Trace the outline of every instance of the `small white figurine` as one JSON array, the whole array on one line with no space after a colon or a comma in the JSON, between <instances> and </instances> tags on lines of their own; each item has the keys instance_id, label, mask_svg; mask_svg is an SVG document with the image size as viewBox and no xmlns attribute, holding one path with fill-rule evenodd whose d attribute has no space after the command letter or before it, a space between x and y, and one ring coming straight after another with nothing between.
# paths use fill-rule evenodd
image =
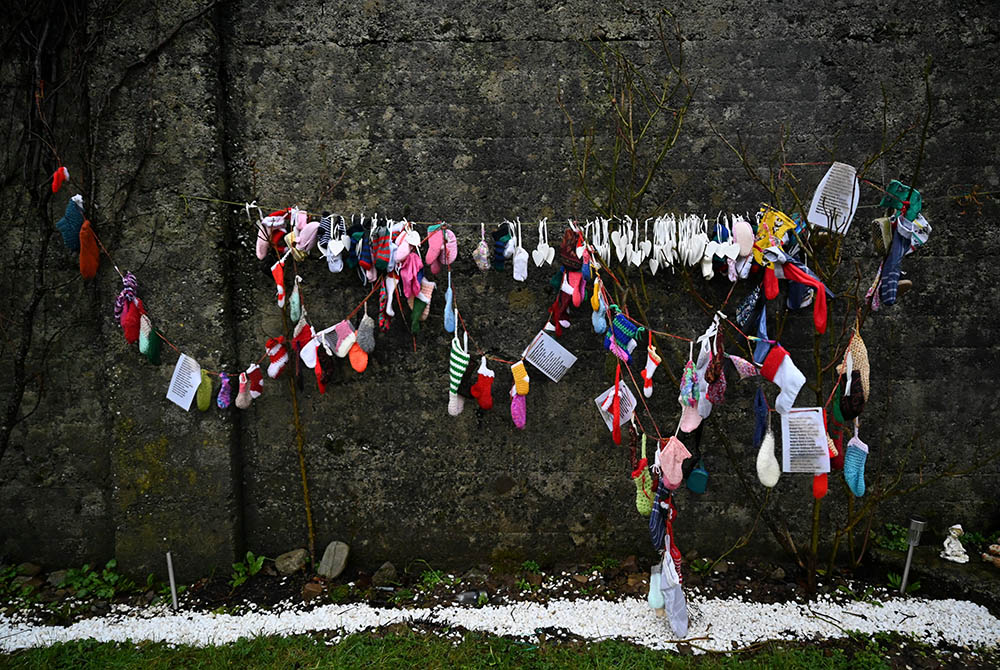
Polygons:
<instances>
[{"instance_id":1,"label":"small white figurine","mask_svg":"<svg viewBox=\"0 0 1000 670\"><path fill-rule=\"evenodd\" d=\"M957 524L950 527L948 534L943 544L943 550L940 554L940 557L950 561L963 564L969 562L969 557L959 539L964 533L961 525Z\"/></svg>"}]
</instances>

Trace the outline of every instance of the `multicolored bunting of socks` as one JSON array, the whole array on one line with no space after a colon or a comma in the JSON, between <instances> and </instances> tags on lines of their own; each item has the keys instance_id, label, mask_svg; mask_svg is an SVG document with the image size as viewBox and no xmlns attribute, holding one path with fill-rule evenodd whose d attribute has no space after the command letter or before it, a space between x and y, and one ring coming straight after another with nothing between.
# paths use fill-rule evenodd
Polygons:
<instances>
[{"instance_id":1,"label":"multicolored bunting of socks","mask_svg":"<svg viewBox=\"0 0 1000 670\"><path fill-rule=\"evenodd\" d=\"M656 369L662 361L662 360L655 347L650 340L647 350L647 360L645 369L640 372L643 379L643 393L646 398L652 397L652 378Z\"/></svg>"},{"instance_id":2,"label":"multicolored bunting of socks","mask_svg":"<svg viewBox=\"0 0 1000 670\"><path fill-rule=\"evenodd\" d=\"M452 416L458 416L464 409L464 398L458 392L460 383L469 363L470 357L468 350L468 333L465 333L465 343L460 342L456 333L453 337L450 344L449 367L449 392L448 413Z\"/></svg>"},{"instance_id":3,"label":"multicolored bunting of socks","mask_svg":"<svg viewBox=\"0 0 1000 670\"><path fill-rule=\"evenodd\" d=\"M221 386L216 398L217 406L221 409L226 409L230 406L231 400L231 385L229 377L224 373L220 373L220 378Z\"/></svg>"},{"instance_id":4,"label":"multicolored bunting of socks","mask_svg":"<svg viewBox=\"0 0 1000 670\"><path fill-rule=\"evenodd\" d=\"M269 338L266 342L266 352L270 361L267 372L270 378L275 379L282 374L288 361L288 352L284 337L280 336L276 338Z\"/></svg>"},{"instance_id":5,"label":"multicolored bunting of socks","mask_svg":"<svg viewBox=\"0 0 1000 670\"><path fill-rule=\"evenodd\" d=\"M206 371L202 370L200 383L196 391L196 400L199 411L207 411L211 405L212 382L210 377Z\"/></svg>"},{"instance_id":6,"label":"multicolored bunting of socks","mask_svg":"<svg viewBox=\"0 0 1000 670\"><path fill-rule=\"evenodd\" d=\"M271 268L271 272L275 282L276 288L276 296L278 307L283 308L285 304L285 289L284 268L284 264L282 260L278 260Z\"/></svg>"},{"instance_id":7,"label":"multicolored bunting of socks","mask_svg":"<svg viewBox=\"0 0 1000 670\"><path fill-rule=\"evenodd\" d=\"M492 385L496 374L488 366L486 357L483 356L478 370L476 383L472 387L471 392L472 396L476 399L481 409L486 410L490 410L493 406Z\"/></svg>"}]
</instances>

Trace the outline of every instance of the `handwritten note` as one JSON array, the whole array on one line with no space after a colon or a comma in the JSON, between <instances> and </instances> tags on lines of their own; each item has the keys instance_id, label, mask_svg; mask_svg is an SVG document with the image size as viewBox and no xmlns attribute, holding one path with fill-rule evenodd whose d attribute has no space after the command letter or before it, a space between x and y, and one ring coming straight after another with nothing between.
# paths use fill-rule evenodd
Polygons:
<instances>
[{"instance_id":1,"label":"handwritten note","mask_svg":"<svg viewBox=\"0 0 1000 670\"><path fill-rule=\"evenodd\" d=\"M201 380L201 369L199 363L185 354L181 354L175 366L166 396L170 400L188 412Z\"/></svg>"},{"instance_id":2,"label":"handwritten note","mask_svg":"<svg viewBox=\"0 0 1000 670\"><path fill-rule=\"evenodd\" d=\"M793 408L788 413L781 416L782 445L783 449L783 473L805 473L818 474L830 471L829 451L823 418L823 410L819 407L811 408Z\"/></svg>"},{"instance_id":3,"label":"handwritten note","mask_svg":"<svg viewBox=\"0 0 1000 670\"><path fill-rule=\"evenodd\" d=\"M623 380L619 382L620 406L620 425L625 425L631 418L635 408L637 400ZM610 411L612 406L610 397L614 391L614 384L596 398L595 402L607 426L609 431L613 431L613 416Z\"/></svg>"},{"instance_id":4,"label":"handwritten note","mask_svg":"<svg viewBox=\"0 0 1000 670\"><path fill-rule=\"evenodd\" d=\"M554 382L559 382L566 372L576 362L577 357L570 352L545 332L541 330L525 351L524 358Z\"/></svg>"}]
</instances>

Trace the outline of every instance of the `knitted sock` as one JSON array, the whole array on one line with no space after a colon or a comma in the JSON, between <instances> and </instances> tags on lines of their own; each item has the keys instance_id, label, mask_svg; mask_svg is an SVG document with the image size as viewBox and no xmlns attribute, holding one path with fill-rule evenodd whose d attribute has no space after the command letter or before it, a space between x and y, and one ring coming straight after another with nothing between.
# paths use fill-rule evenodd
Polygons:
<instances>
[{"instance_id":1,"label":"knitted sock","mask_svg":"<svg viewBox=\"0 0 1000 670\"><path fill-rule=\"evenodd\" d=\"M196 392L196 400L199 411L207 411L211 404L211 400L212 384L210 376L203 369L201 372L201 381Z\"/></svg>"},{"instance_id":2,"label":"knitted sock","mask_svg":"<svg viewBox=\"0 0 1000 670\"><path fill-rule=\"evenodd\" d=\"M299 352L298 359L310 369L314 368L316 361L316 353L319 343L317 339L313 337L313 330L303 317L297 324L293 333L293 341L295 348Z\"/></svg>"},{"instance_id":3,"label":"knitted sock","mask_svg":"<svg viewBox=\"0 0 1000 670\"><path fill-rule=\"evenodd\" d=\"M240 409L248 409L250 406L252 401L249 391L249 381L246 371L239 374L239 380L238 393L235 402L236 407Z\"/></svg>"},{"instance_id":4,"label":"knitted sock","mask_svg":"<svg viewBox=\"0 0 1000 670\"><path fill-rule=\"evenodd\" d=\"M827 494L828 488L828 477L827 473L821 473L814 475L813 484L813 495L815 499L821 499Z\"/></svg>"},{"instance_id":5,"label":"knitted sock","mask_svg":"<svg viewBox=\"0 0 1000 670\"><path fill-rule=\"evenodd\" d=\"M769 409L767 405L765 396L762 388L758 387L754 397L753 408L755 419L755 424L752 442L753 448L758 448L763 440L768 427Z\"/></svg>"},{"instance_id":6,"label":"knitted sock","mask_svg":"<svg viewBox=\"0 0 1000 670\"><path fill-rule=\"evenodd\" d=\"M80 230L79 239L80 252L79 259L79 264L81 276L85 279L91 279L95 277L98 269L100 260L98 247L96 237L93 232L91 222L85 219Z\"/></svg>"},{"instance_id":7,"label":"knitted sock","mask_svg":"<svg viewBox=\"0 0 1000 670\"><path fill-rule=\"evenodd\" d=\"M134 302L127 303L124 310L120 321L126 341L130 344L134 344L138 343L141 317L146 312L141 299L136 298Z\"/></svg>"},{"instance_id":8,"label":"knitted sock","mask_svg":"<svg viewBox=\"0 0 1000 670\"><path fill-rule=\"evenodd\" d=\"M301 276L296 276L294 281L293 288L288 300L289 308L289 320L297 323L302 314L301 303L301 299L299 291L299 285L301 281Z\"/></svg>"},{"instance_id":9,"label":"knitted sock","mask_svg":"<svg viewBox=\"0 0 1000 670\"><path fill-rule=\"evenodd\" d=\"M426 320L425 313L429 313L429 306L436 283L423 278L421 282L420 294L416 297L411 314L411 332L415 334L420 332L420 321Z\"/></svg>"},{"instance_id":10,"label":"knitted sock","mask_svg":"<svg viewBox=\"0 0 1000 670\"><path fill-rule=\"evenodd\" d=\"M429 267L431 273L436 274L440 271L441 267L440 258L444 243L444 235L441 223L428 227L429 234L427 240L428 247L424 257L424 264Z\"/></svg>"},{"instance_id":11,"label":"knitted sock","mask_svg":"<svg viewBox=\"0 0 1000 670\"><path fill-rule=\"evenodd\" d=\"M366 369L368 362L368 355L361 347L359 343L355 341L348 353L348 356L351 366L356 372L361 373Z\"/></svg>"},{"instance_id":12,"label":"knitted sock","mask_svg":"<svg viewBox=\"0 0 1000 670\"><path fill-rule=\"evenodd\" d=\"M456 261L458 256L457 239L454 232L450 229L446 229L444 233L444 247L441 256L441 260L447 268Z\"/></svg>"},{"instance_id":13,"label":"knitted sock","mask_svg":"<svg viewBox=\"0 0 1000 670\"><path fill-rule=\"evenodd\" d=\"M473 259L478 269L484 272L489 270L491 265L489 245L486 243L485 239L481 239L477 246L473 252Z\"/></svg>"},{"instance_id":14,"label":"knitted sock","mask_svg":"<svg viewBox=\"0 0 1000 670\"><path fill-rule=\"evenodd\" d=\"M761 374L767 379L777 384L781 390L775 401L775 410L785 415L792 407L799 391L805 382L805 377L794 364L787 351L777 343L771 349L761 368Z\"/></svg>"},{"instance_id":15,"label":"knitted sock","mask_svg":"<svg viewBox=\"0 0 1000 670\"><path fill-rule=\"evenodd\" d=\"M593 285L593 290L590 302L593 311L596 312L600 310L601 302L600 287L601 283L599 278L594 280Z\"/></svg>"},{"instance_id":16,"label":"knitted sock","mask_svg":"<svg viewBox=\"0 0 1000 670\"><path fill-rule=\"evenodd\" d=\"M285 243L285 230L282 228L275 228L270 231L269 236L270 246L274 248L279 258L287 252L287 247Z\"/></svg>"},{"instance_id":17,"label":"knitted sock","mask_svg":"<svg viewBox=\"0 0 1000 670\"><path fill-rule=\"evenodd\" d=\"M607 309L603 296L598 296L598 307L592 314L592 326L596 334L603 334L607 329L606 309Z\"/></svg>"},{"instance_id":18,"label":"knitted sock","mask_svg":"<svg viewBox=\"0 0 1000 670\"><path fill-rule=\"evenodd\" d=\"M53 193L57 193L60 189L65 181L69 178L68 168L60 166L53 174L51 189Z\"/></svg>"},{"instance_id":19,"label":"knitted sock","mask_svg":"<svg viewBox=\"0 0 1000 670\"><path fill-rule=\"evenodd\" d=\"M145 355L149 363L156 365L161 365L161 352L162 340L157 330L152 326L151 322L145 314L141 315L140 330L140 352ZM146 337L146 341L145 350L143 350L143 337L142 335L143 323L148 324L149 331Z\"/></svg>"},{"instance_id":20,"label":"knitted sock","mask_svg":"<svg viewBox=\"0 0 1000 670\"><path fill-rule=\"evenodd\" d=\"M760 444L756 460L756 467L759 480L766 487L771 488L776 485L781 473L781 468L775 456L775 440L768 421L765 435Z\"/></svg>"},{"instance_id":21,"label":"knitted sock","mask_svg":"<svg viewBox=\"0 0 1000 670\"><path fill-rule=\"evenodd\" d=\"M513 257L513 280L522 282L527 279L528 271L528 266L529 254L525 248L518 246Z\"/></svg>"},{"instance_id":22,"label":"knitted sock","mask_svg":"<svg viewBox=\"0 0 1000 670\"><path fill-rule=\"evenodd\" d=\"M334 326L334 331L336 334L336 344L334 351L337 357L342 358L346 357L356 339L355 330L348 320L343 320Z\"/></svg>"},{"instance_id":23,"label":"knitted sock","mask_svg":"<svg viewBox=\"0 0 1000 670\"><path fill-rule=\"evenodd\" d=\"M658 354L654 345L650 344L647 348L647 360L645 368L640 373L644 381L643 388L643 395L648 398L652 396L652 377L656 369L661 362L661 358Z\"/></svg>"},{"instance_id":24,"label":"knitted sock","mask_svg":"<svg viewBox=\"0 0 1000 670\"><path fill-rule=\"evenodd\" d=\"M397 283L397 276L390 274L386 276L383 287L386 294L385 314L389 317L395 316L393 309L393 300Z\"/></svg>"},{"instance_id":25,"label":"knitted sock","mask_svg":"<svg viewBox=\"0 0 1000 670\"><path fill-rule=\"evenodd\" d=\"M727 354L727 356L732 363L742 381L747 378L759 375L759 370L750 362L738 356Z\"/></svg>"},{"instance_id":26,"label":"knitted sock","mask_svg":"<svg viewBox=\"0 0 1000 670\"><path fill-rule=\"evenodd\" d=\"M523 360L519 360L511 366L511 369L517 394L520 395L527 395L529 391L530 378Z\"/></svg>"},{"instance_id":27,"label":"knitted sock","mask_svg":"<svg viewBox=\"0 0 1000 670\"><path fill-rule=\"evenodd\" d=\"M142 314L140 318L140 324L138 346L140 354L147 356L151 338L154 337L151 321L146 314Z\"/></svg>"},{"instance_id":28,"label":"knitted sock","mask_svg":"<svg viewBox=\"0 0 1000 670\"><path fill-rule=\"evenodd\" d=\"M486 357L483 355L477 374L477 380L471 389L471 394L477 401L481 409L488 410L493 408L492 384L495 378L495 373L488 366Z\"/></svg>"},{"instance_id":29,"label":"knitted sock","mask_svg":"<svg viewBox=\"0 0 1000 670\"><path fill-rule=\"evenodd\" d=\"M83 213L83 200L82 195L76 195L67 203L64 215L56 224L63 238L64 243L69 250L73 252L79 252L80 232L84 220Z\"/></svg>"},{"instance_id":30,"label":"knitted sock","mask_svg":"<svg viewBox=\"0 0 1000 670\"><path fill-rule=\"evenodd\" d=\"M390 260L390 238L388 229L383 224L376 227L373 233L371 245L375 268L379 271L383 272L387 271Z\"/></svg>"},{"instance_id":31,"label":"knitted sock","mask_svg":"<svg viewBox=\"0 0 1000 670\"><path fill-rule=\"evenodd\" d=\"M449 270L448 275L448 286L446 290L445 299L444 324L445 332L454 333L456 328L456 315L454 310L453 297L453 293L451 285L451 273Z\"/></svg>"},{"instance_id":32,"label":"knitted sock","mask_svg":"<svg viewBox=\"0 0 1000 670\"><path fill-rule=\"evenodd\" d=\"M557 337L561 336L564 329L569 327L570 323L566 317L571 298L570 294L560 291L553 303L548 310L551 316L549 321L545 328L554 332Z\"/></svg>"},{"instance_id":33,"label":"knitted sock","mask_svg":"<svg viewBox=\"0 0 1000 670\"><path fill-rule=\"evenodd\" d=\"M247 369L246 373L249 385L248 388L251 399L255 399L261 395L263 388L263 375L258 365L254 363Z\"/></svg>"},{"instance_id":34,"label":"knitted sock","mask_svg":"<svg viewBox=\"0 0 1000 670\"><path fill-rule=\"evenodd\" d=\"M491 235L494 241L493 258L493 266L494 270L503 271L505 268L505 250L507 243L511 238L507 224L501 224Z\"/></svg>"},{"instance_id":35,"label":"knitted sock","mask_svg":"<svg viewBox=\"0 0 1000 670\"><path fill-rule=\"evenodd\" d=\"M636 496L635 500L637 511L644 517L649 517L652 510L653 493L652 492L652 479L648 470L648 460L644 457L639 461L635 470L631 473L632 479L636 487ZM645 440L645 434L642 439Z\"/></svg>"},{"instance_id":36,"label":"knitted sock","mask_svg":"<svg viewBox=\"0 0 1000 670\"><path fill-rule=\"evenodd\" d=\"M269 338L266 342L266 352L270 361L267 371L270 378L275 379L282 374L288 361L288 352L283 335L276 338Z\"/></svg>"},{"instance_id":37,"label":"knitted sock","mask_svg":"<svg viewBox=\"0 0 1000 670\"><path fill-rule=\"evenodd\" d=\"M865 493L864 469L869 451L869 447L856 435L848 442L844 459L844 477L853 494L857 497L862 497Z\"/></svg>"},{"instance_id":38,"label":"knitted sock","mask_svg":"<svg viewBox=\"0 0 1000 670\"><path fill-rule=\"evenodd\" d=\"M360 233L358 253L358 265L361 269L366 271L374 267L373 257L370 237L366 231Z\"/></svg>"},{"instance_id":39,"label":"knitted sock","mask_svg":"<svg viewBox=\"0 0 1000 670\"><path fill-rule=\"evenodd\" d=\"M511 399L510 409L511 417L515 427L523 430L526 424L526 397L517 393L516 386L512 386L510 391Z\"/></svg>"},{"instance_id":40,"label":"knitted sock","mask_svg":"<svg viewBox=\"0 0 1000 670\"><path fill-rule=\"evenodd\" d=\"M356 335L356 340L362 350L367 354L373 352L375 348L375 324L373 319L366 312L360 322Z\"/></svg>"},{"instance_id":41,"label":"knitted sock","mask_svg":"<svg viewBox=\"0 0 1000 670\"><path fill-rule=\"evenodd\" d=\"M285 290L284 269L284 265L280 260L271 266L271 272L276 285L276 294L278 307L283 309L285 302Z\"/></svg>"},{"instance_id":42,"label":"knitted sock","mask_svg":"<svg viewBox=\"0 0 1000 670\"><path fill-rule=\"evenodd\" d=\"M231 386L229 377L224 373L220 373L220 379L221 385L216 400L217 406L221 409L227 409L231 402Z\"/></svg>"},{"instance_id":43,"label":"knitted sock","mask_svg":"<svg viewBox=\"0 0 1000 670\"><path fill-rule=\"evenodd\" d=\"M901 262L910 244L908 240L900 234L897 229L893 234L890 250L883 266L879 288L879 295L882 305L889 306L895 304L898 296L897 292L901 271Z\"/></svg>"},{"instance_id":44,"label":"knitted sock","mask_svg":"<svg viewBox=\"0 0 1000 670\"><path fill-rule=\"evenodd\" d=\"M310 221L298 231L295 242L296 249L305 252L310 251L315 245L320 225L320 221ZM305 215L304 211L302 214Z\"/></svg>"},{"instance_id":45,"label":"knitted sock","mask_svg":"<svg viewBox=\"0 0 1000 670\"><path fill-rule=\"evenodd\" d=\"M669 489L673 490L679 487L683 480L682 464L684 460L691 457L691 454L682 442L676 437L672 435L659 450L656 457L657 464L660 468L665 486Z\"/></svg>"},{"instance_id":46,"label":"knitted sock","mask_svg":"<svg viewBox=\"0 0 1000 670\"><path fill-rule=\"evenodd\" d=\"M256 232L255 253L259 260L263 260L265 259L270 248L270 233L263 223L258 223L255 227Z\"/></svg>"},{"instance_id":47,"label":"knitted sock","mask_svg":"<svg viewBox=\"0 0 1000 670\"><path fill-rule=\"evenodd\" d=\"M391 316L389 313L389 309L391 302L391 295L387 290L385 283L380 288L379 311L379 329L386 333L390 329L391 323Z\"/></svg>"},{"instance_id":48,"label":"knitted sock","mask_svg":"<svg viewBox=\"0 0 1000 670\"><path fill-rule=\"evenodd\" d=\"M557 251L560 262L567 271L577 271L582 269L582 259L576 254L576 250L580 242L580 234L571 228L566 228L563 235L563 238Z\"/></svg>"},{"instance_id":49,"label":"knitted sock","mask_svg":"<svg viewBox=\"0 0 1000 670\"><path fill-rule=\"evenodd\" d=\"M584 283L582 272L576 271L567 271L566 275L569 284L572 288L572 303L574 307L578 307L582 304L585 291L585 281Z\"/></svg>"},{"instance_id":50,"label":"knitted sock","mask_svg":"<svg viewBox=\"0 0 1000 670\"><path fill-rule=\"evenodd\" d=\"M468 367L470 357L467 348L458 340L457 333L451 340L449 359L449 392L448 413L452 416L456 416L461 413L464 408L464 398L458 394L459 388L462 378Z\"/></svg>"}]
</instances>

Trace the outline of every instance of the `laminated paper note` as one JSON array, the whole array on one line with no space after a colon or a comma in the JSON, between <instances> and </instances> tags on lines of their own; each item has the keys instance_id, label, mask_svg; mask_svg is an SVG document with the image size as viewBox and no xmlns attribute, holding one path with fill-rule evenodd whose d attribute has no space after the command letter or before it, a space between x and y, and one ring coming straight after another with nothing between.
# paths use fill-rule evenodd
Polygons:
<instances>
[{"instance_id":1,"label":"laminated paper note","mask_svg":"<svg viewBox=\"0 0 1000 670\"><path fill-rule=\"evenodd\" d=\"M175 366L166 396L168 399L187 411L189 410L201 381L201 368L197 361L181 353Z\"/></svg>"},{"instance_id":2,"label":"laminated paper note","mask_svg":"<svg viewBox=\"0 0 1000 670\"><path fill-rule=\"evenodd\" d=\"M620 404L620 425L624 426L631 418L637 402L628 385L623 380L619 382ZM594 399L609 430L613 432L613 416L610 411L611 405L608 399L614 392L614 387L613 385ZM603 409L606 404L609 410Z\"/></svg>"},{"instance_id":3,"label":"laminated paper note","mask_svg":"<svg viewBox=\"0 0 1000 670\"><path fill-rule=\"evenodd\" d=\"M822 407L794 408L787 413L781 416L781 422L783 457L783 473L803 473L818 474L830 471L829 452Z\"/></svg>"},{"instance_id":4,"label":"laminated paper note","mask_svg":"<svg viewBox=\"0 0 1000 670\"><path fill-rule=\"evenodd\" d=\"M841 234L846 234L857 208L860 195L860 190L855 167L835 161L820 182L814 195L807 218L810 224L828 229Z\"/></svg>"},{"instance_id":5,"label":"laminated paper note","mask_svg":"<svg viewBox=\"0 0 1000 670\"><path fill-rule=\"evenodd\" d=\"M576 356L561 345L553 338L542 330L535 338L525 351L524 358L554 382L559 382L566 372L577 360Z\"/></svg>"}]
</instances>

